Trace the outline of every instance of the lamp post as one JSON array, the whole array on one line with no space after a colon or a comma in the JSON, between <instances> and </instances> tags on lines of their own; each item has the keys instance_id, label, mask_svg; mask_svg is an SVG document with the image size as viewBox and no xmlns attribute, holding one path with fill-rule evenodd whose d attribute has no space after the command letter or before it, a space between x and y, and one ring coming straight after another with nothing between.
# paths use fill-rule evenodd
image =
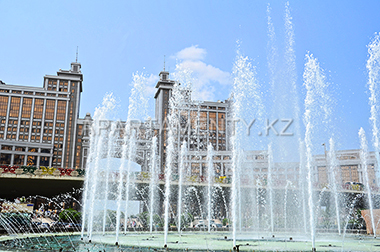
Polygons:
<instances>
[{"instance_id":1,"label":"lamp post","mask_svg":"<svg viewBox=\"0 0 380 252\"><path fill-rule=\"evenodd\" d=\"M327 155L326 144L324 143L321 145L324 146L324 151L326 163L326 168L327 166Z\"/></svg>"},{"instance_id":2,"label":"lamp post","mask_svg":"<svg viewBox=\"0 0 380 252\"><path fill-rule=\"evenodd\" d=\"M326 176L328 173L328 165L327 154L326 145L324 142L322 145L324 148L325 161L326 169Z\"/></svg>"}]
</instances>

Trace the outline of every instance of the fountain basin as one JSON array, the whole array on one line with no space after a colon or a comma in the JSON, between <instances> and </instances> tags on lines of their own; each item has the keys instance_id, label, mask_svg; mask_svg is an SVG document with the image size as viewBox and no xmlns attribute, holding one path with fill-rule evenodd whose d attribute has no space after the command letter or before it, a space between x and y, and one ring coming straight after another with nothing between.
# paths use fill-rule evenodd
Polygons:
<instances>
[{"instance_id":1,"label":"fountain basin","mask_svg":"<svg viewBox=\"0 0 380 252\"><path fill-rule=\"evenodd\" d=\"M151 234L147 232L121 234L119 237L119 245L115 247L115 234L110 232L104 235L94 233L90 242L85 238L82 242L79 233L67 234L33 234L22 234L15 236L4 236L0 237L0 251L46 251L53 250L57 251L61 248L65 251L81 251L164 251L164 233L155 233ZM247 233L238 234L236 238L236 245L239 246L239 251L310 251L312 245L309 237L301 234L296 234L292 235L283 233L276 233L274 236L268 233ZM229 232L215 232L209 233L201 231L196 231L192 232L187 232L180 235L176 232L169 232L167 239L167 251L232 251L232 234ZM356 235L346 234L344 238L336 234L325 234L317 236L316 245L316 251L375 251L380 249L380 239L365 235ZM38 247L38 241L45 243ZM23 246L19 247L21 243Z\"/></svg>"}]
</instances>

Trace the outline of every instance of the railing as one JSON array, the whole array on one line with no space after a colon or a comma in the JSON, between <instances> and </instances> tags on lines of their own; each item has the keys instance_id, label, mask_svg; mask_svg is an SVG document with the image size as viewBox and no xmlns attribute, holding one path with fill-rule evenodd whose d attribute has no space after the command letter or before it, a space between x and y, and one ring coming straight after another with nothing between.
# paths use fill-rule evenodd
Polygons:
<instances>
[{"instance_id":1,"label":"railing","mask_svg":"<svg viewBox=\"0 0 380 252\"><path fill-rule=\"evenodd\" d=\"M32 166L22 166L12 165L14 166L6 165L0 165L0 171L1 175L6 174L12 175L12 174L16 175L20 175L51 176L56 176L63 177L61 176L80 177L84 177L85 171L85 169L77 168L76 169L72 168L62 168L48 167L42 166L38 167Z\"/></svg>"},{"instance_id":2,"label":"railing","mask_svg":"<svg viewBox=\"0 0 380 252\"><path fill-rule=\"evenodd\" d=\"M185 176L184 178L184 182L197 183L204 183L208 182L207 179L207 177L200 175L192 175L188 176ZM215 183L224 184L231 184L231 178L226 176L217 176L213 178L213 182ZM150 179L150 175L151 174L147 173L143 175L145 176L138 176L136 177L142 180L147 179L145 180ZM171 179L171 181L179 181L179 175L177 174L172 174ZM160 181L165 181L165 174L159 174L158 177Z\"/></svg>"},{"instance_id":3,"label":"railing","mask_svg":"<svg viewBox=\"0 0 380 252\"><path fill-rule=\"evenodd\" d=\"M79 168L62 168L48 167L42 166L38 167L34 166L0 165L0 176L5 175L9 176L16 175L42 176L69 177L84 177L86 170ZM134 172L129 175L132 176L137 180L145 182L149 182L152 175L148 172ZM184 182L197 183L207 183L207 177L198 175L192 175L190 176L185 176ZM214 183L223 184L231 184L231 178L226 176L218 176L214 178ZM110 179L114 179L120 176L119 172L112 171ZM158 181L165 181L165 174L158 174ZM179 174L172 174L172 181L179 181ZM122 175L125 176L125 174Z\"/></svg>"},{"instance_id":4,"label":"railing","mask_svg":"<svg viewBox=\"0 0 380 252\"><path fill-rule=\"evenodd\" d=\"M30 166L4 165L0 165L0 177L6 175L6 177L20 175L37 176L35 177L43 176L64 177L83 178L87 169L77 168L60 168L40 166L41 167ZM362 192L366 192L364 185L357 183L346 183L336 187L338 191L345 190ZM198 175L186 175L184 178L184 183L205 184L208 182L206 176ZM137 180L145 183L149 183L152 175L148 172L134 172L129 175ZM213 179L213 184L223 184L227 185L232 183L232 178L228 176L215 176ZM328 184L323 184L315 182L312 188L319 189L323 189L332 190ZM286 185L285 181L279 181L277 180L272 182L274 187L278 188L282 188ZM239 180L241 185L252 185L252 181L249 179L244 177ZM171 181L175 182L179 182L179 174L171 174ZM119 172L113 171L110 176L110 179L119 178L120 174ZM165 174L162 173L157 175L160 183L165 182ZM379 186L371 186L371 191L376 193L380 192ZM266 187L268 182L264 179L260 184L259 187ZM290 187L293 189L296 187Z\"/></svg>"},{"instance_id":5,"label":"railing","mask_svg":"<svg viewBox=\"0 0 380 252\"><path fill-rule=\"evenodd\" d=\"M353 191L364 192L366 191L366 187L362 183L352 182L349 182L338 185L337 186L337 190L346 190ZM316 183L315 187L316 187L320 189L325 189L332 190L331 185L324 183L325 184ZM380 192L380 188L376 186L370 186L371 193L372 192Z\"/></svg>"},{"instance_id":6,"label":"railing","mask_svg":"<svg viewBox=\"0 0 380 252\"><path fill-rule=\"evenodd\" d=\"M133 178L139 181L149 183L151 179L151 174L148 172L133 172L129 175ZM207 177L199 175L192 175L190 176L185 176L183 182L186 183L207 183ZM231 178L226 176L217 176L213 178L213 183L226 184L231 184ZM158 176L157 180L161 183L165 181L165 174L162 173L157 175ZM113 171L110 177L111 179L115 179L119 178L120 174L119 172ZM178 182L179 180L179 174L172 174L171 177L171 181L174 182ZM122 175L125 176L125 174Z\"/></svg>"}]
</instances>

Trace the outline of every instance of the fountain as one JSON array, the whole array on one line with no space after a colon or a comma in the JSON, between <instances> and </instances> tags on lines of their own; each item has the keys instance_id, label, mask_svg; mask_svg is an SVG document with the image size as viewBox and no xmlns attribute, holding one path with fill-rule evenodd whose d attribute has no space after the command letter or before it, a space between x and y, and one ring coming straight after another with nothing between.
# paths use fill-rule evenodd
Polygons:
<instances>
[{"instance_id":1,"label":"fountain","mask_svg":"<svg viewBox=\"0 0 380 252\"><path fill-rule=\"evenodd\" d=\"M183 69L177 69L177 82L169 82L171 91L165 122L139 121L133 120L141 117L146 120L146 100L143 96L145 75L135 73L127 121L113 120L110 115L117 105L113 95L107 95L94 114L90 138L91 142L83 196L81 229L69 234L64 230L42 230L29 228L20 234L21 227L30 226L6 215L0 215L0 225L8 232L9 237L0 237L2 246L10 250L17 246L31 250L55 250L98 251L130 250L145 251L159 250L188 251L250 251L254 250L269 251L286 250L293 251L320 250L337 251L374 251L380 244L376 237L379 224L375 222L375 209L379 207L379 194L370 179L377 163L368 163L372 155L379 161L378 148L377 75L380 71L378 66L380 46L378 33L368 47L370 56L368 63L373 147L377 150L375 156L370 153L364 130L359 131L361 151L348 156L337 150L330 131L331 101L325 75L316 58L310 53L306 53L303 80L305 93L303 118L298 101L296 78L293 25L288 2L285 8L286 47L284 55L285 69L279 72L278 55L275 40L275 33L268 6L268 31L270 54L268 58L269 77L274 101L290 102L280 108L266 108L260 83L255 76L255 69L248 57L242 54L239 43L233 70L233 88L231 96L225 103L227 122L224 130L226 145L224 150L219 149L217 137L208 131L213 128L213 122L219 127L226 117L217 117L216 124L209 113L202 122L202 114L207 109L214 113L218 104L191 100L191 74ZM358 166L363 185L348 183L341 185L344 174L340 169L348 165L347 160L359 153ZM356 211L359 207L368 208L373 235L365 235L365 229L349 229L354 225L364 223ZM288 130L277 131L275 125L292 122L294 118L294 125L291 135ZM318 156L322 136L329 140L329 150L324 149L324 155ZM301 118L304 124L304 135L301 129ZM161 124L166 123L167 128L160 128ZM249 134L257 129L257 134Z\"/></svg>"}]
</instances>

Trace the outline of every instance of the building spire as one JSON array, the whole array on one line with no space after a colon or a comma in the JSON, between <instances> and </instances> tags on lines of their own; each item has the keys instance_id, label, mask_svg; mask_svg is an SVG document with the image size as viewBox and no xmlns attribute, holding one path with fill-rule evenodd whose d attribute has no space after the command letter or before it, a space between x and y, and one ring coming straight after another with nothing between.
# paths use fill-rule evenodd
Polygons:
<instances>
[{"instance_id":1,"label":"building spire","mask_svg":"<svg viewBox=\"0 0 380 252\"><path fill-rule=\"evenodd\" d=\"M76 64L78 61L78 47L77 45L76 56Z\"/></svg>"},{"instance_id":2,"label":"building spire","mask_svg":"<svg viewBox=\"0 0 380 252\"><path fill-rule=\"evenodd\" d=\"M163 70L165 71L165 54L164 57L164 66Z\"/></svg>"}]
</instances>

